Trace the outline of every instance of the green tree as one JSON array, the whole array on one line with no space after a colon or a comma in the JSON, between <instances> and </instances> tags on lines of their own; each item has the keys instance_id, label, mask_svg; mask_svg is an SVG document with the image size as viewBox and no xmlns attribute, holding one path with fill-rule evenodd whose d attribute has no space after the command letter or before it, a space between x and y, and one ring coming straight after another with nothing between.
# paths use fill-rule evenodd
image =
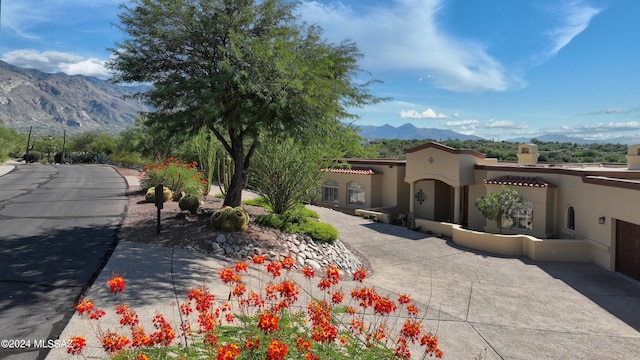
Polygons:
<instances>
[{"instance_id":1,"label":"green tree","mask_svg":"<svg viewBox=\"0 0 640 360\"><path fill-rule=\"evenodd\" d=\"M108 66L115 74L113 80L117 82L144 82L153 84L153 90L145 96L155 111L149 115L147 124L172 129L171 133L189 132L194 133L204 126L210 129L233 160L235 171L223 205L238 206L241 202L241 192L247 178L252 160L262 134L283 134L303 142L310 138L325 136L341 125L341 119L356 117L347 111L354 107L379 101L367 91L371 82L357 83L352 79L362 71L356 61L362 56L353 42L331 44L321 38L322 32L319 27L301 23L293 14L297 4L281 0L136 0L122 7L120 27L129 37L118 45Z\"/></svg>"},{"instance_id":2,"label":"green tree","mask_svg":"<svg viewBox=\"0 0 640 360\"><path fill-rule=\"evenodd\" d=\"M10 129L5 127L0 120L0 162L6 161L11 157L18 157L24 150L23 144L26 143L26 136L20 134L14 129Z\"/></svg>"},{"instance_id":3,"label":"green tree","mask_svg":"<svg viewBox=\"0 0 640 360\"><path fill-rule=\"evenodd\" d=\"M518 210L522 201L522 197L516 190L504 187L499 192L489 193L485 196L478 198L476 202L476 206L483 216L487 219L495 221L498 225L499 233L502 234L504 220L514 216L516 211Z\"/></svg>"}]
</instances>

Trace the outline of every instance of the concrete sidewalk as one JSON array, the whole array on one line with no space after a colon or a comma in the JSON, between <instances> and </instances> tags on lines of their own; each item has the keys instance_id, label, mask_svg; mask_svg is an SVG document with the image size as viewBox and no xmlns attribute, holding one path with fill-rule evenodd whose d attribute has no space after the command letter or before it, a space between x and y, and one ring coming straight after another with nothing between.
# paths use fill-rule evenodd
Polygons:
<instances>
[{"instance_id":1,"label":"concrete sidewalk","mask_svg":"<svg viewBox=\"0 0 640 360\"><path fill-rule=\"evenodd\" d=\"M374 272L365 283L392 297L408 293L426 315L423 321L424 328L437 334L447 359L472 359L479 355L484 359L637 359L640 353L640 283L624 276L585 263L535 263L525 258L499 257L462 248L448 241L388 224L380 224L324 208L312 207L321 215L321 220L333 224L338 230L342 241L367 258ZM125 241L120 243L99 277L86 295L96 306L112 313L116 303L127 303L137 311L146 329L151 329L151 319L156 312L162 312L172 324L180 324L177 301L184 301L188 289L205 285L220 299L226 299L230 289L221 283L217 274L220 269L235 264L232 260L177 248L163 248ZM82 334L91 343L85 351L87 356L105 356L95 339L93 324L75 314L60 339ZM125 292L117 297L109 293L106 282L113 273L124 275L127 285ZM255 270L253 277L245 279L252 285L264 283L264 270ZM53 349L46 359L69 359L65 349ZM343 284L345 293L358 284L346 280ZM102 328L120 329L117 323L102 322ZM293 276L306 289L310 288L301 276Z\"/></svg>"}]
</instances>

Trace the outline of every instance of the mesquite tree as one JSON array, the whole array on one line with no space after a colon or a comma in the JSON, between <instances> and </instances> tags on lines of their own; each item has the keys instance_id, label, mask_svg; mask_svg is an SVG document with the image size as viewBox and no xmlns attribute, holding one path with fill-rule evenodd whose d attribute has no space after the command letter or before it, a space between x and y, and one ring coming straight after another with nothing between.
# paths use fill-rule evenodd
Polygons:
<instances>
[{"instance_id":1,"label":"mesquite tree","mask_svg":"<svg viewBox=\"0 0 640 360\"><path fill-rule=\"evenodd\" d=\"M143 95L154 110L147 118L147 125L162 126L175 132L196 132L203 126L208 127L222 144L234 163L234 173L224 205L239 206L253 156L263 134L283 134L298 141L325 136L341 126L341 119L354 117L348 109L381 100L368 93L370 82L356 83L354 78L362 72L357 62L361 54L354 43L346 41L336 45L323 40L321 28L300 22L293 14L297 3L281 0L135 0L122 7L119 26L129 37L117 45L107 66L114 72L114 82L153 83L153 91Z\"/></svg>"},{"instance_id":2,"label":"mesquite tree","mask_svg":"<svg viewBox=\"0 0 640 360\"><path fill-rule=\"evenodd\" d=\"M504 187L499 192L489 193L485 196L479 198L476 202L476 206L483 216L487 219L496 221L499 229L499 233L502 234L504 220L513 216L520 207L522 201L522 197L516 190Z\"/></svg>"}]
</instances>

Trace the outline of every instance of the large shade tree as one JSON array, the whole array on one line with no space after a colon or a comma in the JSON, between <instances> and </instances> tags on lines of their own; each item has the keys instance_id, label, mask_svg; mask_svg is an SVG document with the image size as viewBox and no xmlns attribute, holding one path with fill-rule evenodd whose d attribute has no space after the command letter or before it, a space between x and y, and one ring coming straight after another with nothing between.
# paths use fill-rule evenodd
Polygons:
<instances>
[{"instance_id":1,"label":"large shade tree","mask_svg":"<svg viewBox=\"0 0 640 360\"><path fill-rule=\"evenodd\" d=\"M203 126L208 127L235 162L233 176L224 204L231 206L241 205L241 195L253 157L262 136L272 134L284 135L303 142L310 137L330 136L341 129L343 119L353 117L349 109L380 100L367 92L371 81L357 82L356 77L363 73L357 62L361 55L354 42L330 43L323 39L321 28L300 22L294 15L296 3L279 0L133 0L130 5L122 5L119 27L129 36L118 45L108 66L114 73L113 81L153 83L153 90L144 97L155 109L147 118L147 125L162 126L174 133L196 132Z\"/></svg>"}]
</instances>

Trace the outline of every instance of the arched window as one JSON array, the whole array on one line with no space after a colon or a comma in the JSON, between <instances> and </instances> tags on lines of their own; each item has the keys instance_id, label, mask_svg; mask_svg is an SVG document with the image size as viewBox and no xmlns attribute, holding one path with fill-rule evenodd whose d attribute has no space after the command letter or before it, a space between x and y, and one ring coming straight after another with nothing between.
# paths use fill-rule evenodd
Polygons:
<instances>
[{"instance_id":1,"label":"arched window","mask_svg":"<svg viewBox=\"0 0 640 360\"><path fill-rule=\"evenodd\" d=\"M573 206L569 206L567 210L567 225L566 225L569 230L575 230L575 212Z\"/></svg>"},{"instance_id":2,"label":"arched window","mask_svg":"<svg viewBox=\"0 0 640 360\"><path fill-rule=\"evenodd\" d=\"M365 187L361 183L355 182L350 182L347 187L348 195L348 205L351 206L361 206L359 207L365 206Z\"/></svg>"},{"instance_id":3,"label":"arched window","mask_svg":"<svg viewBox=\"0 0 640 360\"><path fill-rule=\"evenodd\" d=\"M519 208L511 219L511 228L521 230L532 231L533 223L533 203L529 200L523 198L520 204Z\"/></svg>"},{"instance_id":4,"label":"arched window","mask_svg":"<svg viewBox=\"0 0 640 360\"><path fill-rule=\"evenodd\" d=\"M330 180L324 183L322 187L322 201L324 202L331 203L335 203L337 204L339 200L338 193L338 186L337 182Z\"/></svg>"}]
</instances>

